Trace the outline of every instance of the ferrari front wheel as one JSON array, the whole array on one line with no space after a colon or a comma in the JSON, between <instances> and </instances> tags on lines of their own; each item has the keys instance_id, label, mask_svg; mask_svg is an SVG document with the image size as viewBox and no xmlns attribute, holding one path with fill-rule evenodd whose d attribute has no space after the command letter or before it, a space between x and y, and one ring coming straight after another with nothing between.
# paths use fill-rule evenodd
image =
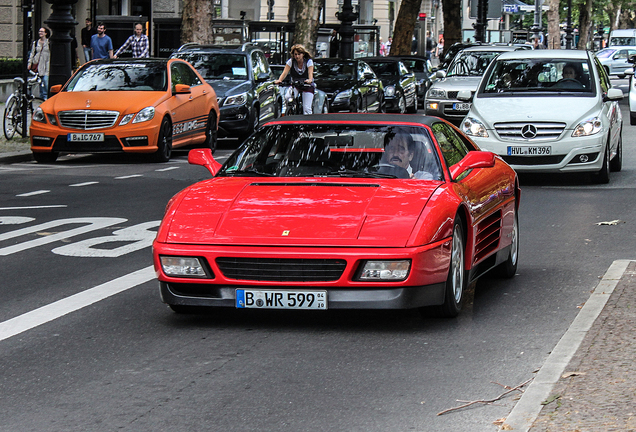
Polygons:
<instances>
[{"instance_id":1,"label":"ferrari front wheel","mask_svg":"<svg viewBox=\"0 0 636 432\"><path fill-rule=\"evenodd\" d=\"M438 307L438 312L440 316L448 318L456 317L459 313L462 306L466 284L465 257L465 240L461 221L457 216L454 223L451 249L451 253L449 269L449 273L446 281L444 295L444 303Z\"/></svg>"}]
</instances>

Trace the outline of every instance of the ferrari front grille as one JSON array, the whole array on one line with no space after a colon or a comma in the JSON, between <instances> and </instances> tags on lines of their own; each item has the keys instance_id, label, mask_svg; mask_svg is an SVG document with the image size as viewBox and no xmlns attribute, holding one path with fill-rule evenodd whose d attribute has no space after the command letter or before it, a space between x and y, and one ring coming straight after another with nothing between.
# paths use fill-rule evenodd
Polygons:
<instances>
[{"instance_id":1,"label":"ferrari front grille","mask_svg":"<svg viewBox=\"0 0 636 432\"><path fill-rule=\"evenodd\" d=\"M112 127L115 123L120 113L116 111L94 110L73 110L71 111L63 111L58 114L61 126L68 128L82 130L91 130Z\"/></svg>"},{"instance_id":2,"label":"ferrari front grille","mask_svg":"<svg viewBox=\"0 0 636 432\"><path fill-rule=\"evenodd\" d=\"M497 133L502 139L523 140L531 140L558 139L563 132L566 126L566 123L552 122L511 122L507 123L495 123L494 126Z\"/></svg>"},{"instance_id":3,"label":"ferrari front grille","mask_svg":"<svg viewBox=\"0 0 636 432\"><path fill-rule=\"evenodd\" d=\"M346 261L341 259L287 259L265 258L250 258L218 257L215 262L224 276L231 279L261 281L296 282L318 282L335 281L340 278L346 267Z\"/></svg>"}]
</instances>

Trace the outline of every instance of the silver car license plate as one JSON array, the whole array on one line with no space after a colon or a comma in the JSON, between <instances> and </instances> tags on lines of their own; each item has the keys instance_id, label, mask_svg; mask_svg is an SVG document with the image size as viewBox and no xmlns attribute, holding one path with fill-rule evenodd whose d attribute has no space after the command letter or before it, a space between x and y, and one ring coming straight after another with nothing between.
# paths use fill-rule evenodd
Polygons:
<instances>
[{"instance_id":1,"label":"silver car license plate","mask_svg":"<svg viewBox=\"0 0 636 432\"><path fill-rule=\"evenodd\" d=\"M457 111L467 111L470 109L471 105L470 103L453 103L452 108Z\"/></svg>"},{"instance_id":2,"label":"silver car license plate","mask_svg":"<svg viewBox=\"0 0 636 432\"><path fill-rule=\"evenodd\" d=\"M520 155L521 156L530 156L547 155L551 155L551 146L507 146L507 155L512 156Z\"/></svg>"}]
</instances>

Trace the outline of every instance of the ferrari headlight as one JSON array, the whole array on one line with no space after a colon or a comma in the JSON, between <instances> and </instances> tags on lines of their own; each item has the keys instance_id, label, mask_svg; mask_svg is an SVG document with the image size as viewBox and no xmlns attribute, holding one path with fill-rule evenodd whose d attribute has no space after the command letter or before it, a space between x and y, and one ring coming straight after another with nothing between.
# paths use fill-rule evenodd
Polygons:
<instances>
[{"instance_id":1,"label":"ferrari headlight","mask_svg":"<svg viewBox=\"0 0 636 432\"><path fill-rule=\"evenodd\" d=\"M128 124L134 116L134 114L126 114L122 119L119 124L121 126Z\"/></svg>"},{"instance_id":2,"label":"ferrari headlight","mask_svg":"<svg viewBox=\"0 0 636 432\"><path fill-rule=\"evenodd\" d=\"M32 120L37 122L46 123L46 118L43 111L40 107L37 107L34 111L32 118Z\"/></svg>"},{"instance_id":3,"label":"ferrari headlight","mask_svg":"<svg viewBox=\"0 0 636 432\"><path fill-rule=\"evenodd\" d=\"M154 118L155 112L155 108L153 107L147 107L138 112L137 114L132 122L133 124L135 123L139 123L151 120Z\"/></svg>"},{"instance_id":4,"label":"ferrari headlight","mask_svg":"<svg viewBox=\"0 0 636 432\"><path fill-rule=\"evenodd\" d=\"M478 120L474 118L468 117L463 120L461 125L461 129L466 135L479 137L486 138L489 136L485 126Z\"/></svg>"},{"instance_id":5,"label":"ferrari headlight","mask_svg":"<svg viewBox=\"0 0 636 432\"><path fill-rule=\"evenodd\" d=\"M361 281L403 281L408 277L411 261L409 260L370 260L365 262L357 279Z\"/></svg>"},{"instance_id":6,"label":"ferrari headlight","mask_svg":"<svg viewBox=\"0 0 636 432\"><path fill-rule=\"evenodd\" d=\"M185 257L161 256L160 260L163 272L168 276L177 277L200 278L204 278L208 277L202 264L198 258L194 257Z\"/></svg>"},{"instance_id":7,"label":"ferrari headlight","mask_svg":"<svg viewBox=\"0 0 636 432\"><path fill-rule=\"evenodd\" d=\"M572 134L573 137L587 136L596 134L602 130L602 124L601 120L597 117L592 117L594 118L589 118L579 123L575 128Z\"/></svg>"},{"instance_id":8,"label":"ferrari headlight","mask_svg":"<svg viewBox=\"0 0 636 432\"><path fill-rule=\"evenodd\" d=\"M438 88L430 88L427 94L427 98L443 99L447 99L447 95L446 90Z\"/></svg>"},{"instance_id":9,"label":"ferrari headlight","mask_svg":"<svg viewBox=\"0 0 636 432\"><path fill-rule=\"evenodd\" d=\"M351 89L338 93L334 100L335 101L347 100L351 98L353 93Z\"/></svg>"},{"instance_id":10,"label":"ferrari headlight","mask_svg":"<svg viewBox=\"0 0 636 432\"><path fill-rule=\"evenodd\" d=\"M384 88L385 97L386 96L391 97L395 95L395 87L393 86L388 86Z\"/></svg>"},{"instance_id":11,"label":"ferrari headlight","mask_svg":"<svg viewBox=\"0 0 636 432\"><path fill-rule=\"evenodd\" d=\"M248 97L247 92L236 95L230 96L229 95L226 99L224 103L224 106L233 105L242 105L246 103Z\"/></svg>"}]
</instances>

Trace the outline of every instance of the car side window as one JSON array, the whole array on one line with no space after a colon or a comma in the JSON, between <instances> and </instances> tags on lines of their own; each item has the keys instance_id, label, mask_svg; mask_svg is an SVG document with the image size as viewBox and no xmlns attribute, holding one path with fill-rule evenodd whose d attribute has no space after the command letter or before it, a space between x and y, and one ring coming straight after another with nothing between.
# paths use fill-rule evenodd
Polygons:
<instances>
[{"instance_id":1,"label":"car side window","mask_svg":"<svg viewBox=\"0 0 636 432\"><path fill-rule=\"evenodd\" d=\"M457 163L466 156L469 150L464 142L452 128L446 124L439 122L432 125L433 133L442 151L443 156L448 167L449 167Z\"/></svg>"},{"instance_id":2,"label":"car side window","mask_svg":"<svg viewBox=\"0 0 636 432\"><path fill-rule=\"evenodd\" d=\"M174 62L171 66L171 73L172 87L174 90L175 84L184 84L192 87L201 84L201 82L190 66L182 62Z\"/></svg>"},{"instance_id":3,"label":"car side window","mask_svg":"<svg viewBox=\"0 0 636 432\"><path fill-rule=\"evenodd\" d=\"M603 93L606 93L611 86L609 78L606 73L605 68L601 65L599 60L596 57L594 62L599 78L601 89Z\"/></svg>"}]
</instances>

